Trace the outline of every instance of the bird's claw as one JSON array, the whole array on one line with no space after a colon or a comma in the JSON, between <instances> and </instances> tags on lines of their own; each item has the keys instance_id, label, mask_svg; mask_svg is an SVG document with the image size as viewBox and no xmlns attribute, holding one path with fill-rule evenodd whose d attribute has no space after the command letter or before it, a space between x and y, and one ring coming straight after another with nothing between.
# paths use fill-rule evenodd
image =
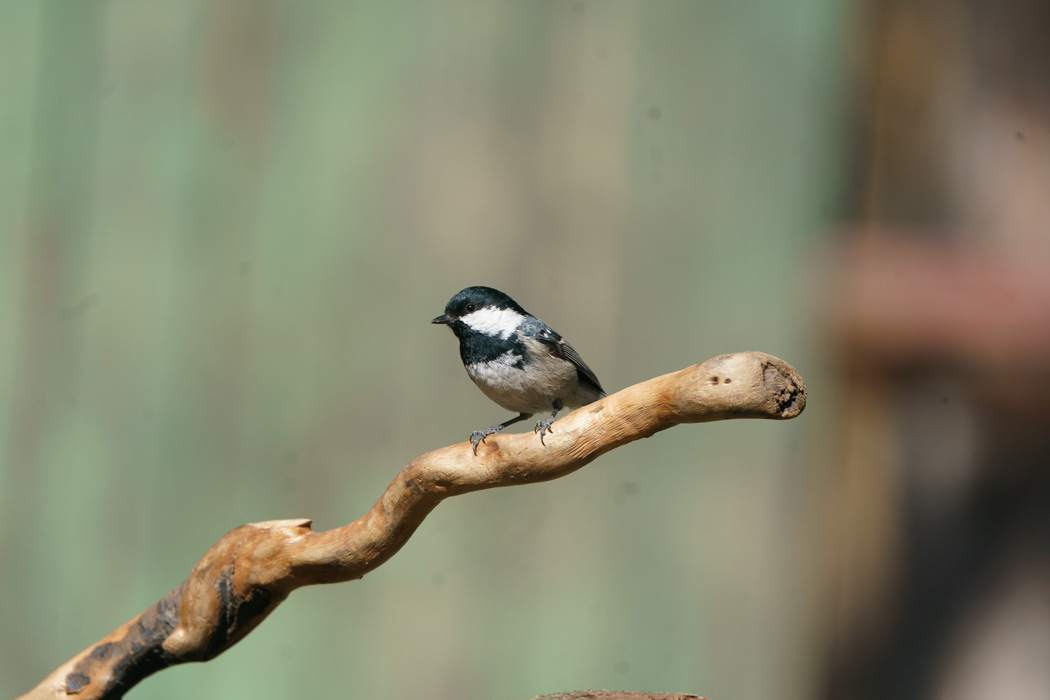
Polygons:
<instances>
[{"instance_id":1,"label":"bird's claw","mask_svg":"<svg viewBox=\"0 0 1050 700\"><path fill-rule=\"evenodd\" d=\"M537 422L534 428L534 432L539 432L541 444L545 446L544 435L548 432L552 434L554 433L552 426L553 418L548 418Z\"/></svg>"},{"instance_id":2,"label":"bird's claw","mask_svg":"<svg viewBox=\"0 0 1050 700\"><path fill-rule=\"evenodd\" d=\"M468 439L472 444L474 456L476 455L479 442L485 442L485 437L499 432L502 426L495 426L484 430L477 430L473 431Z\"/></svg>"}]
</instances>

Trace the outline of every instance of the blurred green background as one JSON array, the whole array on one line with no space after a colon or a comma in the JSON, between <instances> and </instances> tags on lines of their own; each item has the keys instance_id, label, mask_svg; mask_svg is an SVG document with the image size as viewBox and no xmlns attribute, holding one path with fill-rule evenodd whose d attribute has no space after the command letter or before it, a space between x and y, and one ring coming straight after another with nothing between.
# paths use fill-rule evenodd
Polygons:
<instances>
[{"instance_id":1,"label":"blurred green background","mask_svg":"<svg viewBox=\"0 0 1050 700\"><path fill-rule=\"evenodd\" d=\"M589 687L690 691L721 699L864 697L903 677L886 673L896 620L906 618L911 531L900 429L924 425L915 408L940 410L942 391L907 395L911 413L894 412L896 378L869 348L904 336L837 306L853 263L828 242L852 237L842 220L899 225L909 240L1000 240L956 231L994 231L1021 200L966 178L989 153L1028 153L1027 170L1010 161L982 174L1043 173L1047 140L1039 106L1004 120L1003 141L985 140L975 162L967 129L942 130L944 114L966 114L971 127L993 133L996 103L982 99L996 73L980 76L980 44L967 32L979 25L961 0L914 13L907 3L747 0L659 2L113 2L0 3L0 697L26 692L55 667L170 591L222 533L245 522L307 516L324 530L363 515L407 460L508 417L470 384L450 333L428 324L452 294L471 283L499 287L571 339L610 392L725 352L756 348L797 366L810 386L810 408L795 422L730 422L679 428L617 450L561 481L457 497L439 507L395 558L359 582L299 590L251 635L216 661L172 668L144 681L132 698L239 697L516 698ZM1039 260L1039 204L1013 227L1014 260ZM976 430L965 414L921 432L948 437ZM873 277L896 285L901 269L892 261ZM859 375L878 390L851 404ZM967 396L966 372L948 395ZM886 238L872 226L861 241Z\"/></svg>"}]
</instances>

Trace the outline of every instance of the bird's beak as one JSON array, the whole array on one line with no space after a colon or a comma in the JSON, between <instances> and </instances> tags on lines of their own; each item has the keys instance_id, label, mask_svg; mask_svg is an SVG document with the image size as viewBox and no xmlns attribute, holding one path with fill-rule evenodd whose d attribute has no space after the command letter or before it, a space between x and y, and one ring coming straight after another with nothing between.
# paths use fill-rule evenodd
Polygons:
<instances>
[{"instance_id":1,"label":"bird's beak","mask_svg":"<svg viewBox=\"0 0 1050 700\"><path fill-rule=\"evenodd\" d=\"M432 324L450 324L453 319L446 314L441 315L431 320Z\"/></svg>"}]
</instances>

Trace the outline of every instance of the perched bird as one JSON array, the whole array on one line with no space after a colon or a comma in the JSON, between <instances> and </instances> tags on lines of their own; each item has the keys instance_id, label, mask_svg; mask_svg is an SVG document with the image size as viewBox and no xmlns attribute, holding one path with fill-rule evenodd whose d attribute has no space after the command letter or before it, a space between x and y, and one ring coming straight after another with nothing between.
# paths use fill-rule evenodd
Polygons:
<instances>
[{"instance_id":1,"label":"perched bird","mask_svg":"<svg viewBox=\"0 0 1050 700\"><path fill-rule=\"evenodd\" d=\"M462 290L447 303L444 314L433 319L431 323L447 325L459 339L461 359L469 376L487 397L505 409L520 413L516 417L486 429L473 431L470 437L475 455L479 441L537 413L550 411L550 415L534 425L542 444L544 433L553 432L551 424L562 407L577 408L606 396L599 381L574 348L547 324L526 311L508 295L490 287L473 286Z\"/></svg>"}]
</instances>

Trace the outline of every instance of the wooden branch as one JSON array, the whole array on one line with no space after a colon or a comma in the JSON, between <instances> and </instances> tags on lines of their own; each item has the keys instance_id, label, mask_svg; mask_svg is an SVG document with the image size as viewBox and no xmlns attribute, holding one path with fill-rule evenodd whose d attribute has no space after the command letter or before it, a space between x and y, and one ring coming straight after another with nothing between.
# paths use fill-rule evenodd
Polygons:
<instances>
[{"instance_id":1,"label":"wooden branch","mask_svg":"<svg viewBox=\"0 0 1050 700\"><path fill-rule=\"evenodd\" d=\"M535 697L531 700L708 700L697 695L682 693L672 693L599 690L585 690L560 693Z\"/></svg>"},{"instance_id":2,"label":"wooden branch","mask_svg":"<svg viewBox=\"0 0 1050 700\"><path fill-rule=\"evenodd\" d=\"M297 587L359 579L395 555L431 511L445 498L482 489L546 481L569 474L614 448L679 424L739 418L787 419L799 415L805 407L806 391L801 376L784 361L757 351L718 356L703 363L632 386L559 419L544 447L534 433L491 435L474 456L467 441L418 456L399 473L376 504L364 516L340 528L314 533L309 519L278 520L244 525L229 532L211 547L183 582L158 602L55 670L20 700L117 698L150 674L176 664L213 659L249 633Z\"/></svg>"}]
</instances>

